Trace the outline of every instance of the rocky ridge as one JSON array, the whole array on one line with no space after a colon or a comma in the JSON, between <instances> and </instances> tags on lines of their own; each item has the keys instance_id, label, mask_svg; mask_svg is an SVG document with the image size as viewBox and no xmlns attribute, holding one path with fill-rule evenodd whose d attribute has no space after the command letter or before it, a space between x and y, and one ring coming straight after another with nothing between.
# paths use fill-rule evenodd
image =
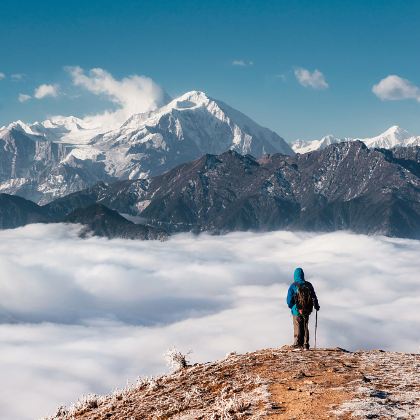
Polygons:
<instances>
[{"instance_id":1,"label":"rocky ridge","mask_svg":"<svg viewBox=\"0 0 420 420\"><path fill-rule=\"evenodd\" d=\"M223 360L202 364L186 365L171 374L153 378L141 378L132 384L107 396L90 395L83 397L70 408L60 407L50 420L88 419L92 420L111 419L175 419L179 420L208 419L297 419L304 420L337 418L342 419L363 419L370 418L393 419L417 419L420 415L420 355L386 352L378 350L350 352L340 349L319 349L306 352L293 351L286 346L279 349L268 349L240 355L232 352Z\"/></svg>"},{"instance_id":2,"label":"rocky ridge","mask_svg":"<svg viewBox=\"0 0 420 420\"><path fill-rule=\"evenodd\" d=\"M68 223L81 225L79 236L82 238L93 236L105 237L109 239L117 238L130 239L153 240L166 240L169 234L162 228L150 226L146 223L135 223L125 218L117 212L101 204L94 203L90 205L78 207L68 213L64 214L55 213L47 207L38 206L37 204L19 197L5 194L0 194L0 229L11 229L34 223Z\"/></svg>"},{"instance_id":3,"label":"rocky ridge","mask_svg":"<svg viewBox=\"0 0 420 420\"><path fill-rule=\"evenodd\" d=\"M51 214L62 216L77 208L98 202L119 212L143 217L149 224L161 227L170 232L188 231L221 233L238 230L270 230L283 229L313 231L331 231L345 229L360 233L416 238L420 238L420 147L412 147L389 150L381 149L369 149L363 142L349 142L330 145L326 149L302 155L288 156L279 154L267 155L259 159L229 151L219 155L206 155L194 161L180 165L164 174L148 180L125 181L113 184L99 184L91 188L56 200L45 207Z\"/></svg>"}]
</instances>

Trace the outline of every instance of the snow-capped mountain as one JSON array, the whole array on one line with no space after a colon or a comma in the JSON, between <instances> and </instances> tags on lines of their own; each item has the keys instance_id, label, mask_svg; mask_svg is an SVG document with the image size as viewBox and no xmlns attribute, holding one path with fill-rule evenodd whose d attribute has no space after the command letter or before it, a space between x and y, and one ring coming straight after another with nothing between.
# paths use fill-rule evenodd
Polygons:
<instances>
[{"instance_id":1,"label":"snow-capped mountain","mask_svg":"<svg viewBox=\"0 0 420 420\"><path fill-rule=\"evenodd\" d=\"M114 176L132 179L161 173L179 164L196 158L207 153L217 154L230 149L243 154L251 154L258 157L266 153L294 154L291 148L282 138L272 131L259 125L243 114L220 101L214 100L202 92L192 91L181 96L155 111L134 115L119 128L94 138L90 143L93 150L104 155L108 173Z\"/></svg>"},{"instance_id":2,"label":"snow-capped mountain","mask_svg":"<svg viewBox=\"0 0 420 420\"><path fill-rule=\"evenodd\" d=\"M243 114L220 101L210 98L203 92L191 91L153 111L133 115L120 128L105 132L85 119L73 117L55 117L28 125L20 120L0 128L0 192L20 195L38 202L45 202L57 197L85 188L101 180L106 181L141 178L162 173L181 163L197 158L207 153L217 154L231 149L243 154L251 154L258 157L266 153L280 153L294 155L292 149L281 137L272 131L259 125Z\"/></svg>"},{"instance_id":3,"label":"snow-capped mountain","mask_svg":"<svg viewBox=\"0 0 420 420\"><path fill-rule=\"evenodd\" d=\"M36 122L30 125L30 129L35 132L44 135L49 140L54 141L58 141L70 144L83 144L88 142L94 136L103 132L103 128L89 123L84 119L80 119L73 116L66 117L60 116L55 116L41 122Z\"/></svg>"},{"instance_id":4,"label":"snow-capped mountain","mask_svg":"<svg viewBox=\"0 0 420 420\"><path fill-rule=\"evenodd\" d=\"M49 141L56 142L60 142L68 144L75 144L75 145L87 143L90 139L104 131L100 126L90 123L86 119L82 119L72 116L65 117L63 116L55 116L40 122L36 122L28 124L20 120L11 123L0 128L0 137L3 131L17 130L22 132L29 136L40 136Z\"/></svg>"},{"instance_id":5,"label":"snow-capped mountain","mask_svg":"<svg viewBox=\"0 0 420 420\"><path fill-rule=\"evenodd\" d=\"M414 136L404 129L398 126L392 126L387 130L383 133L375 137L360 139L370 148L381 148L390 149L396 147L402 147L420 145L420 136Z\"/></svg>"},{"instance_id":6,"label":"snow-capped mountain","mask_svg":"<svg viewBox=\"0 0 420 420\"><path fill-rule=\"evenodd\" d=\"M332 135L328 135L323 137L319 140L311 140L307 141L298 139L292 145L292 149L297 153L304 154L316 150L323 150L328 146L332 144L339 143L346 141L352 140L353 139L347 138L340 139Z\"/></svg>"},{"instance_id":7,"label":"snow-capped mountain","mask_svg":"<svg viewBox=\"0 0 420 420\"><path fill-rule=\"evenodd\" d=\"M317 150L322 150L329 145L342 142L358 140L363 142L370 148L381 148L390 149L396 147L420 146L420 136L414 136L404 129L398 126L393 126L378 136L367 138L339 138L332 135L328 135L319 140L311 140L307 141L301 140L296 140L292 145L292 149L297 153L302 154Z\"/></svg>"}]
</instances>

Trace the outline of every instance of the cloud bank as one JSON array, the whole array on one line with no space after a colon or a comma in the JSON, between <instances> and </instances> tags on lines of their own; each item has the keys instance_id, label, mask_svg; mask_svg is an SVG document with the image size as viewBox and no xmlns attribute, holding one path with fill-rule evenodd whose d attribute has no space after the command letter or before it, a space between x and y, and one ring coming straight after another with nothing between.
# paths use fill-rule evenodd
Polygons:
<instances>
[{"instance_id":1,"label":"cloud bank","mask_svg":"<svg viewBox=\"0 0 420 420\"><path fill-rule=\"evenodd\" d=\"M33 97L31 95L20 93L18 96L18 101L22 103L26 102L32 99L32 98L40 100L48 97L52 97L54 98L58 97L60 88L58 84L41 84L34 90ZM15 76L17 75L13 75L11 76Z\"/></svg>"},{"instance_id":2,"label":"cloud bank","mask_svg":"<svg viewBox=\"0 0 420 420\"><path fill-rule=\"evenodd\" d=\"M42 99L48 97L57 97L59 92L59 85L57 84L42 84L36 88L34 92L34 98L38 99Z\"/></svg>"},{"instance_id":3,"label":"cloud bank","mask_svg":"<svg viewBox=\"0 0 420 420\"><path fill-rule=\"evenodd\" d=\"M408 80L400 77L397 75L389 75L383 79L377 84L372 87L372 91L376 96L382 100L395 100L414 99L420 102L420 88Z\"/></svg>"},{"instance_id":4,"label":"cloud bank","mask_svg":"<svg viewBox=\"0 0 420 420\"><path fill-rule=\"evenodd\" d=\"M149 77L136 75L125 77L120 80L115 79L110 73L101 68L94 68L86 72L80 66L65 67L72 80L73 85L83 88L91 93L105 98L113 103L117 108L100 114L85 117L88 123L111 128L117 127L127 120L132 114L147 112L153 110L162 105L167 100L167 96L162 88Z\"/></svg>"},{"instance_id":5,"label":"cloud bank","mask_svg":"<svg viewBox=\"0 0 420 420\"><path fill-rule=\"evenodd\" d=\"M318 90L327 89L329 86L327 82L323 73L316 69L312 72L306 69L302 68L297 68L294 72L295 76L297 80L302 86L307 87L313 88Z\"/></svg>"},{"instance_id":6,"label":"cloud bank","mask_svg":"<svg viewBox=\"0 0 420 420\"><path fill-rule=\"evenodd\" d=\"M162 354L173 345L184 351L193 350L191 357L194 362L219 358L231 351L241 352L264 347L279 346L292 341L292 325L285 297L295 266L302 266L317 290L320 305L318 342L320 346L339 346L350 349L377 348L414 352L419 350L420 315L414 310L420 303L420 284L418 280L420 241L370 237L340 232L319 235L304 233L278 232L257 234L251 233L235 233L220 237L179 235L166 242L148 242L98 239L79 240L76 227L60 225L32 225L24 228L0 232L0 361L2 388L0 403L3 417L10 419L27 419L52 413L58 405L74 401L82 394L90 392L105 393L139 376L165 372Z\"/></svg>"}]
</instances>

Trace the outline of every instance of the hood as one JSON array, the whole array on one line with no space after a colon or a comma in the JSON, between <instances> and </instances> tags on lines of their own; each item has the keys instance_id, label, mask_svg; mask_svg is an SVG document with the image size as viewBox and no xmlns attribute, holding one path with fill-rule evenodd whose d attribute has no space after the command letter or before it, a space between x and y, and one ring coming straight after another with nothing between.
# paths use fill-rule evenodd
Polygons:
<instances>
[{"instance_id":1,"label":"hood","mask_svg":"<svg viewBox=\"0 0 420 420\"><path fill-rule=\"evenodd\" d=\"M294 272L294 281L299 283L303 283L305 281L303 269L301 268L296 268Z\"/></svg>"}]
</instances>

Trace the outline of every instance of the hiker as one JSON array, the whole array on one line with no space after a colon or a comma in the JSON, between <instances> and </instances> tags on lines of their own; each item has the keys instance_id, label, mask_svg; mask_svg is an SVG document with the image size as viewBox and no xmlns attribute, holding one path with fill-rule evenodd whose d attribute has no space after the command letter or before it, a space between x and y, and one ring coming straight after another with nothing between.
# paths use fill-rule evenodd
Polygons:
<instances>
[{"instance_id":1,"label":"hiker","mask_svg":"<svg viewBox=\"0 0 420 420\"><path fill-rule=\"evenodd\" d=\"M294 282L289 286L287 297L287 304L290 309L293 316L294 336L294 343L292 347L297 348L302 348L305 350L309 350L309 317L314 307L317 312L320 308L315 291L311 283L305 280L302 268L296 268L294 272Z\"/></svg>"}]
</instances>

